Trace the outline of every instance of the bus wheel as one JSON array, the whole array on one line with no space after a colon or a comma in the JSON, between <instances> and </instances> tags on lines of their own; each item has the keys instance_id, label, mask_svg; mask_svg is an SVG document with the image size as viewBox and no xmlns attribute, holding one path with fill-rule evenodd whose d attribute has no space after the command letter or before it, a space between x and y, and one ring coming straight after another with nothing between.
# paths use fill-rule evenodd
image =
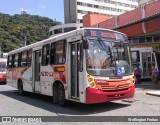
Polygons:
<instances>
[{"instance_id":1,"label":"bus wheel","mask_svg":"<svg viewBox=\"0 0 160 125\"><path fill-rule=\"evenodd\" d=\"M58 104L61 106L65 106L65 101L66 103L65 97L65 93L64 88L61 83L60 85L59 83L58 88L58 94L57 92L58 96L57 94L58 98Z\"/></svg>"},{"instance_id":2,"label":"bus wheel","mask_svg":"<svg viewBox=\"0 0 160 125\"><path fill-rule=\"evenodd\" d=\"M53 104L57 104L58 102L58 95L57 88L58 88L56 84L53 88Z\"/></svg>"},{"instance_id":3,"label":"bus wheel","mask_svg":"<svg viewBox=\"0 0 160 125\"><path fill-rule=\"evenodd\" d=\"M22 81L19 81L18 86L18 91L21 96L25 95L24 94L23 86Z\"/></svg>"}]
</instances>

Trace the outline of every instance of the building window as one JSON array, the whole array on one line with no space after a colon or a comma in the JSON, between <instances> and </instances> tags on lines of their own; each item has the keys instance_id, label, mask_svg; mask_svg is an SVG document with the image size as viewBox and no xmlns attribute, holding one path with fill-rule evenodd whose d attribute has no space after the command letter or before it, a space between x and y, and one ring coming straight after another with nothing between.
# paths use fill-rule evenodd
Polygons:
<instances>
[{"instance_id":1,"label":"building window","mask_svg":"<svg viewBox=\"0 0 160 125\"><path fill-rule=\"evenodd\" d=\"M98 5L94 5L94 8L99 8L99 6Z\"/></svg>"},{"instance_id":2,"label":"building window","mask_svg":"<svg viewBox=\"0 0 160 125\"><path fill-rule=\"evenodd\" d=\"M160 36L155 36L154 38L154 42L160 42Z\"/></svg>"},{"instance_id":3,"label":"building window","mask_svg":"<svg viewBox=\"0 0 160 125\"><path fill-rule=\"evenodd\" d=\"M82 6L87 6L87 4L86 3L82 3Z\"/></svg>"},{"instance_id":4,"label":"building window","mask_svg":"<svg viewBox=\"0 0 160 125\"><path fill-rule=\"evenodd\" d=\"M132 43L133 41L133 44L139 43L139 39L137 38L133 38Z\"/></svg>"},{"instance_id":5,"label":"building window","mask_svg":"<svg viewBox=\"0 0 160 125\"><path fill-rule=\"evenodd\" d=\"M92 4L87 4L87 7L92 7Z\"/></svg>"},{"instance_id":6,"label":"building window","mask_svg":"<svg viewBox=\"0 0 160 125\"><path fill-rule=\"evenodd\" d=\"M77 6L78 5L82 6L82 2L77 2Z\"/></svg>"},{"instance_id":7,"label":"building window","mask_svg":"<svg viewBox=\"0 0 160 125\"><path fill-rule=\"evenodd\" d=\"M145 37L140 37L139 39L139 43L145 43Z\"/></svg>"},{"instance_id":8,"label":"building window","mask_svg":"<svg viewBox=\"0 0 160 125\"><path fill-rule=\"evenodd\" d=\"M152 37L146 37L146 42L152 42Z\"/></svg>"}]
</instances>

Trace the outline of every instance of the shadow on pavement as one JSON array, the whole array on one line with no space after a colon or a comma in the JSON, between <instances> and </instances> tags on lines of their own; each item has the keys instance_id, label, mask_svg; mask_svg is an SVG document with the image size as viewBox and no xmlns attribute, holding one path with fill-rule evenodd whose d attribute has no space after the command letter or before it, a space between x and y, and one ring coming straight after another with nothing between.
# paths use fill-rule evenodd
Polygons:
<instances>
[{"instance_id":1,"label":"shadow on pavement","mask_svg":"<svg viewBox=\"0 0 160 125\"><path fill-rule=\"evenodd\" d=\"M51 97L37 94L35 94L27 92L25 95L26 96L20 96L16 90L10 90L6 91L0 91L0 94L4 95L11 98L22 102L33 106L36 107L41 108L48 111L55 113L58 115L86 115L90 114L94 115L95 114L104 112L118 109L123 108L131 105L129 104L127 104L115 102L111 102L99 104L95 104L89 105L73 102L68 102L70 103L66 106L68 107L61 107L58 105L56 105L52 104L52 99Z\"/></svg>"},{"instance_id":2,"label":"shadow on pavement","mask_svg":"<svg viewBox=\"0 0 160 125\"><path fill-rule=\"evenodd\" d=\"M134 85L137 87L135 88L139 88L147 90L149 89L150 90L160 90L160 81L159 79L158 84L152 84L152 81L149 79L144 79L146 80L142 80L141 83L142 84L138 84Z\"/></svg>"},{"instance_id":3,"label":"shadow on pavement","mask_svg":"<svg viewBox=\"0 0 160 125\"><path fill-rule=\"evenodd\" d=\"M0 82L0 85L5 85L7 83L5 82Z\"/></svg>"}]
</instances>

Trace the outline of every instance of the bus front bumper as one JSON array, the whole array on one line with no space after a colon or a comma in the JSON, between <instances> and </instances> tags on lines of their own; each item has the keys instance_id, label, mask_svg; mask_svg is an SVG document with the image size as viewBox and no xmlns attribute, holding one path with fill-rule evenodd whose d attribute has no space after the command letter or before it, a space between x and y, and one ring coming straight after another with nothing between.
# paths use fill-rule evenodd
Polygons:
<instances>
[{"instance_id":1,"label":"bus front bumper","mask_svg":"<svg viewBox=\"0 0 160 125\"><path fill-rule=\"evenodd\" d=\"M6 82L6 78L0 78L0 83L5 82Z\"/></svg>"},{"instance_id":2,"label":"bus front bumper","mask_svg":"<svg viewBox=\"0 0 160 125\"><path fill-rule=\"evenodd\" d=\"M127 89L128 90L123 90L116 92L104 92L100 90L92 89L94 88L87 88L86 91L86 104L90 104L101 103L108 102L116 100L127 99L132 98L134 97L135 89L135 85L133 85L133 86Z\"/></svg>"}]
</instances>

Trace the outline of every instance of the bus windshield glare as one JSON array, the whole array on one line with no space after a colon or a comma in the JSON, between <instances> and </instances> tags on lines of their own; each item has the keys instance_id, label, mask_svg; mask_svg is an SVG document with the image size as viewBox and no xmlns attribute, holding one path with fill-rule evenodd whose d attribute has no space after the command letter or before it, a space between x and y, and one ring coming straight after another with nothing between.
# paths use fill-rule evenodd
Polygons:
<instances>
[{"instance_id":1,"label":"bus windshield glare","mask_svg":"<svg viewBox=\"0 0 160 125\"><path fill-rule=\"evenodd\" d=\"M109 40L105 39L102 40L98 38L94 38L96 39L88 39L88 44L89 46L87 50L86 51L86 58L87 72L92 75L99 76L123 76L128 75L132 73L132 69L131 62L129 45L121 42L122 41L116 41L108 39Z\"/></svg>"}]
</instances>

